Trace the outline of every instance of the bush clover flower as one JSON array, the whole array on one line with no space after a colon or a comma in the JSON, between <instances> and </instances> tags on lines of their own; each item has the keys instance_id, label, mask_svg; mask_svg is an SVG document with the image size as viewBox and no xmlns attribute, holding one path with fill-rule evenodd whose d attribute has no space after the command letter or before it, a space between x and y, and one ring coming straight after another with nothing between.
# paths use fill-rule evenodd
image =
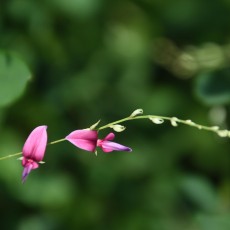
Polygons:
<instances>
[{"instance_id":1,"label":"bush clover flower","mask_svg":"<svg viewBox=\"0 0 230 230\"><path fill-rule=\"evenodd\" d=\"M97 142L97 146L103 148L101 149L105 152L120 151L126 151L131 152L132 150L132 149L126 146L124 146L115 142L113 142L111 141L115 138L115 134L114 133L110 133L103 139L98 139Z\"/></svg>"},{"instance_id":2,"label":"bush clover flower","mask_svg":"<svg viewBox=\"0 0 230 230\"><path fill-rule=\"evenodd\" d=\"M98 136L98 132L96 130L84 129L82 130L76 130L72 132L67 136L64 138L67 140L77 147L84 150L92 152L95 152L97 145Z\"/></svg>"},{"instance_id":3,"label":"bush clover flower","mask_svg":"<svg viewBox=\"0 0 230 230\"><path fill-rule=\"evenodd\" d=\"M99 139L98 136L99 131L104 129L111 128L117 132L121 132L125 130L125 126L119 124L129 121L140 119L147 119L151 120L155 124L159 125L166 121L171 122L172 126L176 127L180 124L188 125L188 126L196 128L200 130L204 130L215 133L220 137L230 137L230 130L222 129L218 126L207 126L196 123L189 119L185 120L175 117L171 117L155 115L143 115L143 109L137 109L129 116L119 120L111 122L96 129L96 128L100 122L100 120L88 128L89 129L76 130L72 132L66 137L49 143L51 145L59 143L67 140L74 145L79 148L88 151L93 152L97 154L96 150L97 146L101 148L103 152L124 151L130 152L133 150L128 147L112 141L115 137L115 134L111 132L103 139ZM19 152L5 156L0 157L0 161L3 160L21 155L23 156L17 159L22 159L22 166L24 167L22 175L22 182L25 182L31 170L35 169L39 167L39 163L45 163L42 162L46 150L47 142L47 126L43 125L35 128L30 134L25 142L22 152Z\"/></svg>"},{"instance_id":4,"label":"bush clover flower","mask_svg":"<svg viewBox=\"0 0 230 230\"><path fill-rule=\"evenodd\" d=\"M24 183L31 170L35 169L39 167L38 163L42 161L43 160L47 144L47 126L43 125L45 126L39 126L34 129L30 134L27 139L23 147L22 154L23 155L22 160L22 165L24 168L22 175L22 182Z\"/></svg>"}]
</instances>

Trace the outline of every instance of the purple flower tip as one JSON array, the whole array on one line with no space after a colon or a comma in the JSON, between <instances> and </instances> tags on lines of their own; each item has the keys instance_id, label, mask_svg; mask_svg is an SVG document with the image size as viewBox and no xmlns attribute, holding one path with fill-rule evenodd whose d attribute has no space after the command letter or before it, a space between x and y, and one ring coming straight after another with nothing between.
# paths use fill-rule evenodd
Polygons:
<instances>
[{"instance_id":1,"label":"purple flower tip","mask_svg":"<svg viewBox=\"0 0 230 230\"><path fill-rule=\"evenodd\" d=\"M95 152L96 147L97 143L98 135L97 131L88 129L85 129L81 130L76 130L70 133L65 139L67 140L77 147L87 151L94 152Z\"/></svg>"},{"instance_id":2,"label":"purple flower tip","mask_svg":"<svg viewBox=\"0 0 230 230\"><path fill-rule=\"evenodd\" d=\"M22 175L22 182L24 183L27 177L33 168L34 169L35 169L39 167L38 163L33 161L33 160L28 159L30 160L28 160L24 158L23 157L22 164L24 167L24 169Z\"/></svg>"},{"instance_id":3,"label":"purple flower tip","mask_svg":"<svg viewBox=\"0 0 230 230\"><path fill-rule=\"evenodd\" d=\"M97 144L98 147L101 147L104 152L121 151L126 151L131 152L132 150L132 149L126 146L110 141L113 140L115 138L115 134L113 133L109 133L105 138L101 140L102 139L98 139Z\"/></svg>"}]
</instances>

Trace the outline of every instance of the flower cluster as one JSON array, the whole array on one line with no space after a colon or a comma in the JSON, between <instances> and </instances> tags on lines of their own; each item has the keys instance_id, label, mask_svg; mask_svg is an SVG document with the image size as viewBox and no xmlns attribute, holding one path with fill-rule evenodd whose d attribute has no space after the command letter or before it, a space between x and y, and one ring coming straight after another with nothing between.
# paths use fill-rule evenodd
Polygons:
<instances>
[{"instance_id":1,"label":"flower cluster","mask_svg":"<svg viewBox=\"0 0 230 230\"><path fill-rule=\"evenodd\" d=\"M72 132L64 138L48 143L51 144L55 144L66 140L74 145L79 148L88 151L93 152L97 155L96 149L97 147L101 148L103 152L124 151L131 152L132 149L123 145L113 142L115 134L111 132L107 136L102 139L98 139L98 131L108 128L110 128L117 132L122 132L127 128L120 123L128 121L139 119L148 119L153 123L157 125L163 124L165 120L168 120L172 126L176 127L180 124L187 125L196 128L200 130L204 130L212 132L216 134L221 137L230 137L230 130L225 129L221 129L217 126L206 126L198 124L189 119L185 120L179 119L176 117L170 117L155 115L143 115L143 109L137 109L130 115L122 119L109 123L96 129L97 125L99 124L100 120L94 124L88 129L76 130ZM33 130L27 139L24 145L22 152L17 153L2 157L0 157L0 160L2 160L17 156L22 154L21 161L22 159L22 165L24 168L22 176L22 182L24 182L31 171L39 167L39 163L45 163L41 161L43 160L47 144L47 126L39 126Z\"/></svg>"},{"instance_id":2,"label":"flower cluster","mask_svg":"<svg viewBox=\"0 0 230 230\"><path fill-rule=\"evenodd\" d=\"M28 137L24 145L22 152L23 157L22 158L22 165L24 168L22 175L22 181L24 183L31 170L38 168L44 157L47 144L47 126L39 126L32 131ZM98 139L98 131L89 129L84 129L82 130L75 130L65 137L65 141L66 140L70 142L77 147L84 150L96 153L96 147L100 147L104 152L121 151L126 151L130 152L133 150L130 148L122 145L112 141L115 137L115 133L110 133L103 139Z\"/></svg>"}]
</instances>

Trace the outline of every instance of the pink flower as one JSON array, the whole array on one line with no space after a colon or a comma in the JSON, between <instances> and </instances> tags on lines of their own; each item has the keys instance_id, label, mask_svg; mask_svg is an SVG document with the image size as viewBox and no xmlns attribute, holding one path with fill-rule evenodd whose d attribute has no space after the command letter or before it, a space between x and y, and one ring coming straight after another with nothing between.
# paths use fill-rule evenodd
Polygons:
<instances>
[{"instance_id":1,"label":"pink flower","mask_svg":"<svg viewBox=\"0 0 230 230\"><path fill-rule=\"evenodd\" d=\"M26 179L31 170L39 167L39 162L42 161L45 153L47 142L47 131L46 133L47 126L39 126L32 131L28 137L23 147L22 154L23 156L22 161L22 165L24 168L22 176L22 182L25 182Z\"/></svg>"},{"instance_id":2,"label":"pink flower","mask_svg":"<svg viewBox=\"0 0 230 230\"><path fill-rule=\"evenodd\" d=\"M115 138L115 134L113 133L109 133L105 138L101 140L102 139L98 139L97 144L98 147L101 147L104 152L121 151L126 151L130 152L133 150L130 148L117 143L111 141Z\"/></svg>"},{"instance_id":3,"label":"pink flower","mask_svg":"<svg viewBox=\"0 0 230 230\"><path fill-rule=\"evenodd\" d=\"M76 130L72 132L67 136L64 138L67 140L77 147L87 151L95 152L95 151L97 144L98 135L97 131L88 129L83 129L85 130Z\"/></svg>"}]
</instances>

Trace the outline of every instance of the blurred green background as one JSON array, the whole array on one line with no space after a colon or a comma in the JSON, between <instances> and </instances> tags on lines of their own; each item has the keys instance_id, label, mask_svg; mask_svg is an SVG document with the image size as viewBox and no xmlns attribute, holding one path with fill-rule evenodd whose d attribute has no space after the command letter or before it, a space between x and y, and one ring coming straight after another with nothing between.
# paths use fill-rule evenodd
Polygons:
<instances>
[{"instance_id":1,"label":"blurred green background","mask_svg":"<svg viewBox=\"0 0 230 230\"><path fill-rule=\"evenodd\" d=\"M230 0L164 0L42 0L38 1L26 0L9 0L0 2L0 157L20 151L30 131L38 125L48 125L49 141L62 138L75 129L87 128L101 118L101 125L117 120L129 115L134 109L143 108L145 113L190 119L203 125L217 125L224 129L229 129L230 95ZM230 146L228 138L220 138L215 134L180 125L176 128L167 123L156 125L147 120L138 120L125 123L126 131L116 134L116 141L132 148L133 153L115 152L108 154L99 151L97 157L92 153L81 150L66 142L47 147L45 162L39 169L32 172L23 186L21 183L22 166L14 157L0 162L0 230L57 230L61 229L132 230L230 230ZM105 136L110 130L104 130L100 135Z\"/></svg>"}]
</instances>

